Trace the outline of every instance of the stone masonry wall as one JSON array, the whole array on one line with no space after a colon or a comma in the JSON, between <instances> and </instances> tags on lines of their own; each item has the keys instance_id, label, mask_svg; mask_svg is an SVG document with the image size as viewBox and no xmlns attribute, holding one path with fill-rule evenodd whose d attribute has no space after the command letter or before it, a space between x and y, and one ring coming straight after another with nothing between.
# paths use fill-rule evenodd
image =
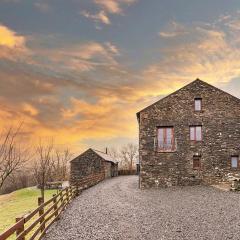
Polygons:
<instances>
[{"instance_id":1,"label":"stone masonry wall","mask_svg":"<svg viewBox=\"0 0 240 240\"><path fill-rule=\"evenodd\" d=\"M84 153L77 158L71 161L70 172L70 180L71 184L72 184L80 186L80 188L84 189L92 186L105 179L105 165L103 160L90 149Z\"/></svg>"},{"instance_id":2,"label":"stone masonry wall","mask_svg":"<svg viewBox=\"0 0 240 240\"><path fill-rule=\"evenodd\" d=\"M227 173L232 172L239 172L239 170L232 169L230 160L232 155L240 155L240 100L199 80L197 80L190 84L140 112L139 117L139 149L141 169L140 176L140 184L141 188L162 187L176 185L190 185L202 183L209 184L222 181ZM154 147L154 142L157 137L157 127L173 126L177 149L175 152L164 153L158 152L156 147ZM202 125L203 140L200 142L194 142L190 141L190 125ZM193 156L197 154L201 156L201 168L198 170L193 170ZM194 98L202 98L202 111L198 112L194 110Z\"/></svg>"}]
</instances>

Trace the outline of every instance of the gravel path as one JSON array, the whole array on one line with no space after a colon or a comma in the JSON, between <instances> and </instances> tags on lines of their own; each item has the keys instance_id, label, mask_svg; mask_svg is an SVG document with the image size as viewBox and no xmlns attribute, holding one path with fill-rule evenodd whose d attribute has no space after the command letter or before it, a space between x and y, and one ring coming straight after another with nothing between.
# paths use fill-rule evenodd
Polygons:
<instances>
[{"instance_id":1,"label":"gravel path","mask_svg":"<svg viewBox=\"0 0 240 240\"><path fill-rule=\"evenodd\" d=\"M59 221L51 227L45 238L47 240L81 240L164 240L179 239L194 240L203 239L205 240L240 239L240 194L229 192L222 192L211 187L196 186L192 187L176 187L159 190L139 190L137 187L138 178L135 176L125 176L107 180L85 191L69 205Z\"/></svg>"}]
</instances>

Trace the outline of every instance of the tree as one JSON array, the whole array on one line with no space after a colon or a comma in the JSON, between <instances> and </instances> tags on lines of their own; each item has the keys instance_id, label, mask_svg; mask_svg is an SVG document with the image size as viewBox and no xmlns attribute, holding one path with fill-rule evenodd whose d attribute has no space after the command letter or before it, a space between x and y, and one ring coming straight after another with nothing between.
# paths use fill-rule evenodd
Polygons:
<instances>
[{"instance_id":1,"label":"tree","mask_svg":"<svg viewBox=\"0 0 240 240\"><path fill-rule=\"evenodd\" d=\"M124 167L127 167L130 172L133 168L133 164L136 160L138 155L138 149L137 145L130 143L121 148L120 153L121 162Z\"/></svg>"},{"instance_id":2,"label":"tree","mask_svg":"<svg viewBox=\"0 0 240 240\"><path fill-rule=\"evenodd\" d=\"M2 133L0 137L0 191L5 182L13 173L21 168L29 159L29 152L27 149L20 145L20 140L18 139L22 125L24 123L20 123L17 128L11 127L8 128L6 132Z\"/></svg>"},{"instance_id":3,"label":"tree","mask_svg":"<svg viewBox=\"0 0 240 240\"><path fill-rule=\"evenodd\" d=\"M117 149L113 147L112 147L108 150L108 154L112 157L117 160L119 159L119 153L118 149Z\"/></svg>"},{"instance_id":4,"label":"tree","mask_svg":"<svg viewBox=\"0 0 240 240\"><path fill-rule=\"evenodd\" d=\"M44 195L46 183L50 178L52 173L53 167L53 159L54 147L53 140L43 143L40 139L38 146L36 148L36 159L34 163L34 175L39 188L40 188L41 192L41 196L44 201Z\"/></svg>"},{"instance_id":5,"label":"tree","mask_svg":"<svg viewBox=\"0 0 240 240\"><path fill-rule=\"evenodd\" d=\"M71 159L73 155L68 148L67 148L62 151L58 150L55 150L55 154L53 162L53 177L55 181L63 181L67 179L68 175L68 163Z\"/></svg>"}]
</instances>

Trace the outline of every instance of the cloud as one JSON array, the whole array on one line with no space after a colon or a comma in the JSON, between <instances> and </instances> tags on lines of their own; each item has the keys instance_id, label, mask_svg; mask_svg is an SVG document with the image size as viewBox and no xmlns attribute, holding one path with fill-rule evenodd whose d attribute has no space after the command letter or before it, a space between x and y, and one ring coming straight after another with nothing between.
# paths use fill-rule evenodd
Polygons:
<instances>
[{"instance_id":1,"label":"cloud","mask_svg":"<svg viewBox=\"0 0 240 240\"><path fill-rule=\"evenodd\" d=\"M51 9L50 5L48 3L44 2L35 2L34 5L38 10L44 13L48 13Z\"/></svg>"},{"instance_id":2,"label":"cloud","mask_svg":"<svg viewBox=\"0 0 240 240\"><path fill-rule=\"evenodd\" d=\"M23 55L24 57L28 54L30 54L30 51L27 49L26 44L26 37L23 36L18 34L14 31L7 27L1 24L0 25L0 58L4 58L14 60L16 60L22 57Z\"/></svg>"},{"instance_id":3,"label":"cloud","mask_svg":"<svg viewBox=\"0 0 240 240\"><path fill-rule=\"evenodd\" d=\"M106 42L105 45L108 47L109 51L113 53L114 54L119 55L120 53L119 54L119 49L114 45L110 42Z\"/></svg>"},{"instance_id":4,"label":"cloud","mask_svg":"<svg viewBox=\"0 0 240 240\"><path fill-rule=\"evenodd\" d=\"M35 108L35 107L28 103L23 103L22 106L23 113L24 111L25 113L31 115L29 116L34 116L38 115L39 112L38 109Z\"/></svg>"},{"instance_id":5,"label":"cloud","mask_svg":"<svg viewBox=\"0 0 240 240\"><path fill-rule=\"evenodd\" d=\"M130 5L136 2L136 0L94 0L94 2L106 11L112 14L122 14L123 12L123 8L122 8L126 3L126 5Z\"/></svg>"},{"instance_id":6,"label":"cloud","mask_svg":"<svg viewBox=\"0 0 240 240\"><path fill-rule=\"evenodd\" d=\"M3 2L8 3L18 3L22 0L2 0Z\"/></svg>"},{"instance_id":7,"label":"cloud","mask_svg":"<svg viewBox=\"0 0 240 240\"><path fill-rule=\"evenodd\" d=\"M17 35L17 33L11 30L5 26L1 24L0 25L0 46L2 46L7 47L12 49L15 48L23 48L25 45L25 38L22 36Z\"/></svg>"},{"instance_id":8,"label":"cloud","mask_svg":"<svg viewBox=\"0 0 240 240\"><path fill-rule=\"evenodd\" d=\"M79 130L82 134L83 139L94 138L112 138L121 135L123 130L126 134L124 134L130 136L136 133L136 129L134 125L134 120L132 123L131 113L125 111L125 107L119 102L117 98L103 97L98 102L94 104L81 100L75 98L71 98L71 106L66 109L62 109L62 113L65 120L71 120L74 124ZM133 111L131 104L127 109Z\"/></svg>"},{"instance_id":9,"label":"cloud","mask_svg":"<svg viewBox=\"0 0 240 240\"><path fill-rule=\"evenodd\" d=\"M159 36L165 38L172 38L183 35L187 33L186 31L187 31L185 27L181 24L178 23L174 21L173 21L169 23L167 27L166 25L166 30L164 31L159 32Z\"/></svg>"},{"instance_id":10,"label":"cloud","mask_svg":"<svg viewBox=\"0 0 240 240\"><path fill-rule=\"evenodd\" d=\"M240 51L238 47L235 43L236 40L233 36L233 30L224 30L221 23L215 24L193 24L186 26L181 25L183 30L180 35L174 26L169 32L173 35L167 36L168 40L164 45L159 53L161 53L161 60L147 67L142 73L147 82L152 82L156 89L162 89L157 92L166 95L194 79L199 78L213 84L229 83L233 79L240 76ZM224 20L230 22L231 20L229 17Z\"/></svg>"},{"instance_id":11,"label":"cloud","mask_svg":"<svg viewBox=\"0 0 240 240\"><path fill-rule=\"evenodd\" d=\"M111 24L110 20L104 11L99 11L99 13L95 14L90 14L90 13L86 11L82 11L81 14L85 17L91 19L92 19L96 22L100 22L109 25L107 24Z\"/></svg>"},{"instance_id":12,"label":"cloud","mask_svg":"<svg viewBox=\"0 0 240 240\"><path fill-rule=\"evenodd\" d=\"M82 15L87 18L94 20L94 22L98 23L100 22L107 25L111 24L110 18L109 18L108 14L119 14L123 15L124 13L123 9L126 5L128 6L133 4L138 0L94 0L94 2L98 7L100 10L100 11L94 14L89 13L91 12L86 11L82 11L81 14ZM96 26L98 30L99 28L100 30L99 26Z\"/></svg>"},{"instance_id":13,"label":"cloud","mask_svg":"<svg viewBox=\"0 0 240 240\"><path fill-rule=\"evenodd\" d=\"M117 62L113 57L119 54L119 52L116 46L109 42L102 44L92 41L85 43L78 43L67 45L61 48L42 49L38 49L35 54L34 64L56 71L54 72L58 72L75 71L80 72L93 70L98 67L110 66L116 66ZM46 58L48 62L46 65Z\"/></svg>"},{"instance_id":14,"label":"cloud","mask_svg":"<svg viewBox=\"0 0 240 240\"><path fill-rule=\"evenodd\" d=\"M0 59L0 124L1 128L12 121L16 122L23 118L26 124L25 136L31 138L33 143L39 137L54 136L58 144L69 144L81 150L86 142L90 143L91 138L94 143L105 144L105 140L120 138L135 139L137 135L137 125L135 113L142 108L192 81L197 77L215 85L227 85L234 79L239 79L240 71L240 51L236 39L237 31L226 25L234 19L228 18L223 21L214 24L194 23L187 25L175 22L167 25L161 32L172 35L159 38L159 49L154 51L156 61L147 63L139 69L133 69L127 56L121 57L125 51L111 42L99 42L95 41L59 43L55 38L51 39L53 47L47 47L43 44L31 43L31 53L26 60L19 61L8 59ZM24 41L18 46L25 49L29 39L12 31L14 37L23 37ZM14 46L4 46L4 48L16 50ZM37 41L33 35L31 41ZM147 47L151 51L151 46Z\"/></svg>"}]
</instances>

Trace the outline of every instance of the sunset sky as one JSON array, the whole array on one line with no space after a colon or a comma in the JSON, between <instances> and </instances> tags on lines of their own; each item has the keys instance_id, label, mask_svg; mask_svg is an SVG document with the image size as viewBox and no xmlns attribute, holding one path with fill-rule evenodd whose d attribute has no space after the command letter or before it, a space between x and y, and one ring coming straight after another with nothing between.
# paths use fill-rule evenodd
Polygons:
<instances>
[{"instance_id":1,"label":"sunset sky","mask_svg":"<svg viewBox=\"0 0 240 240\"><path fill-rule=\"evenodd\" d=\"M42 137L54 137L57 144L65 144L80 152L86 148L91 147L102 149L106 146L118 146L130 142L137 142L138 128L136 112L173 91L198 78L240 97L240 0L70 0L0 0L0 125L2 129L11 124L24 121L23 137L33 142Z\"/></svg>"}]
</instances>

